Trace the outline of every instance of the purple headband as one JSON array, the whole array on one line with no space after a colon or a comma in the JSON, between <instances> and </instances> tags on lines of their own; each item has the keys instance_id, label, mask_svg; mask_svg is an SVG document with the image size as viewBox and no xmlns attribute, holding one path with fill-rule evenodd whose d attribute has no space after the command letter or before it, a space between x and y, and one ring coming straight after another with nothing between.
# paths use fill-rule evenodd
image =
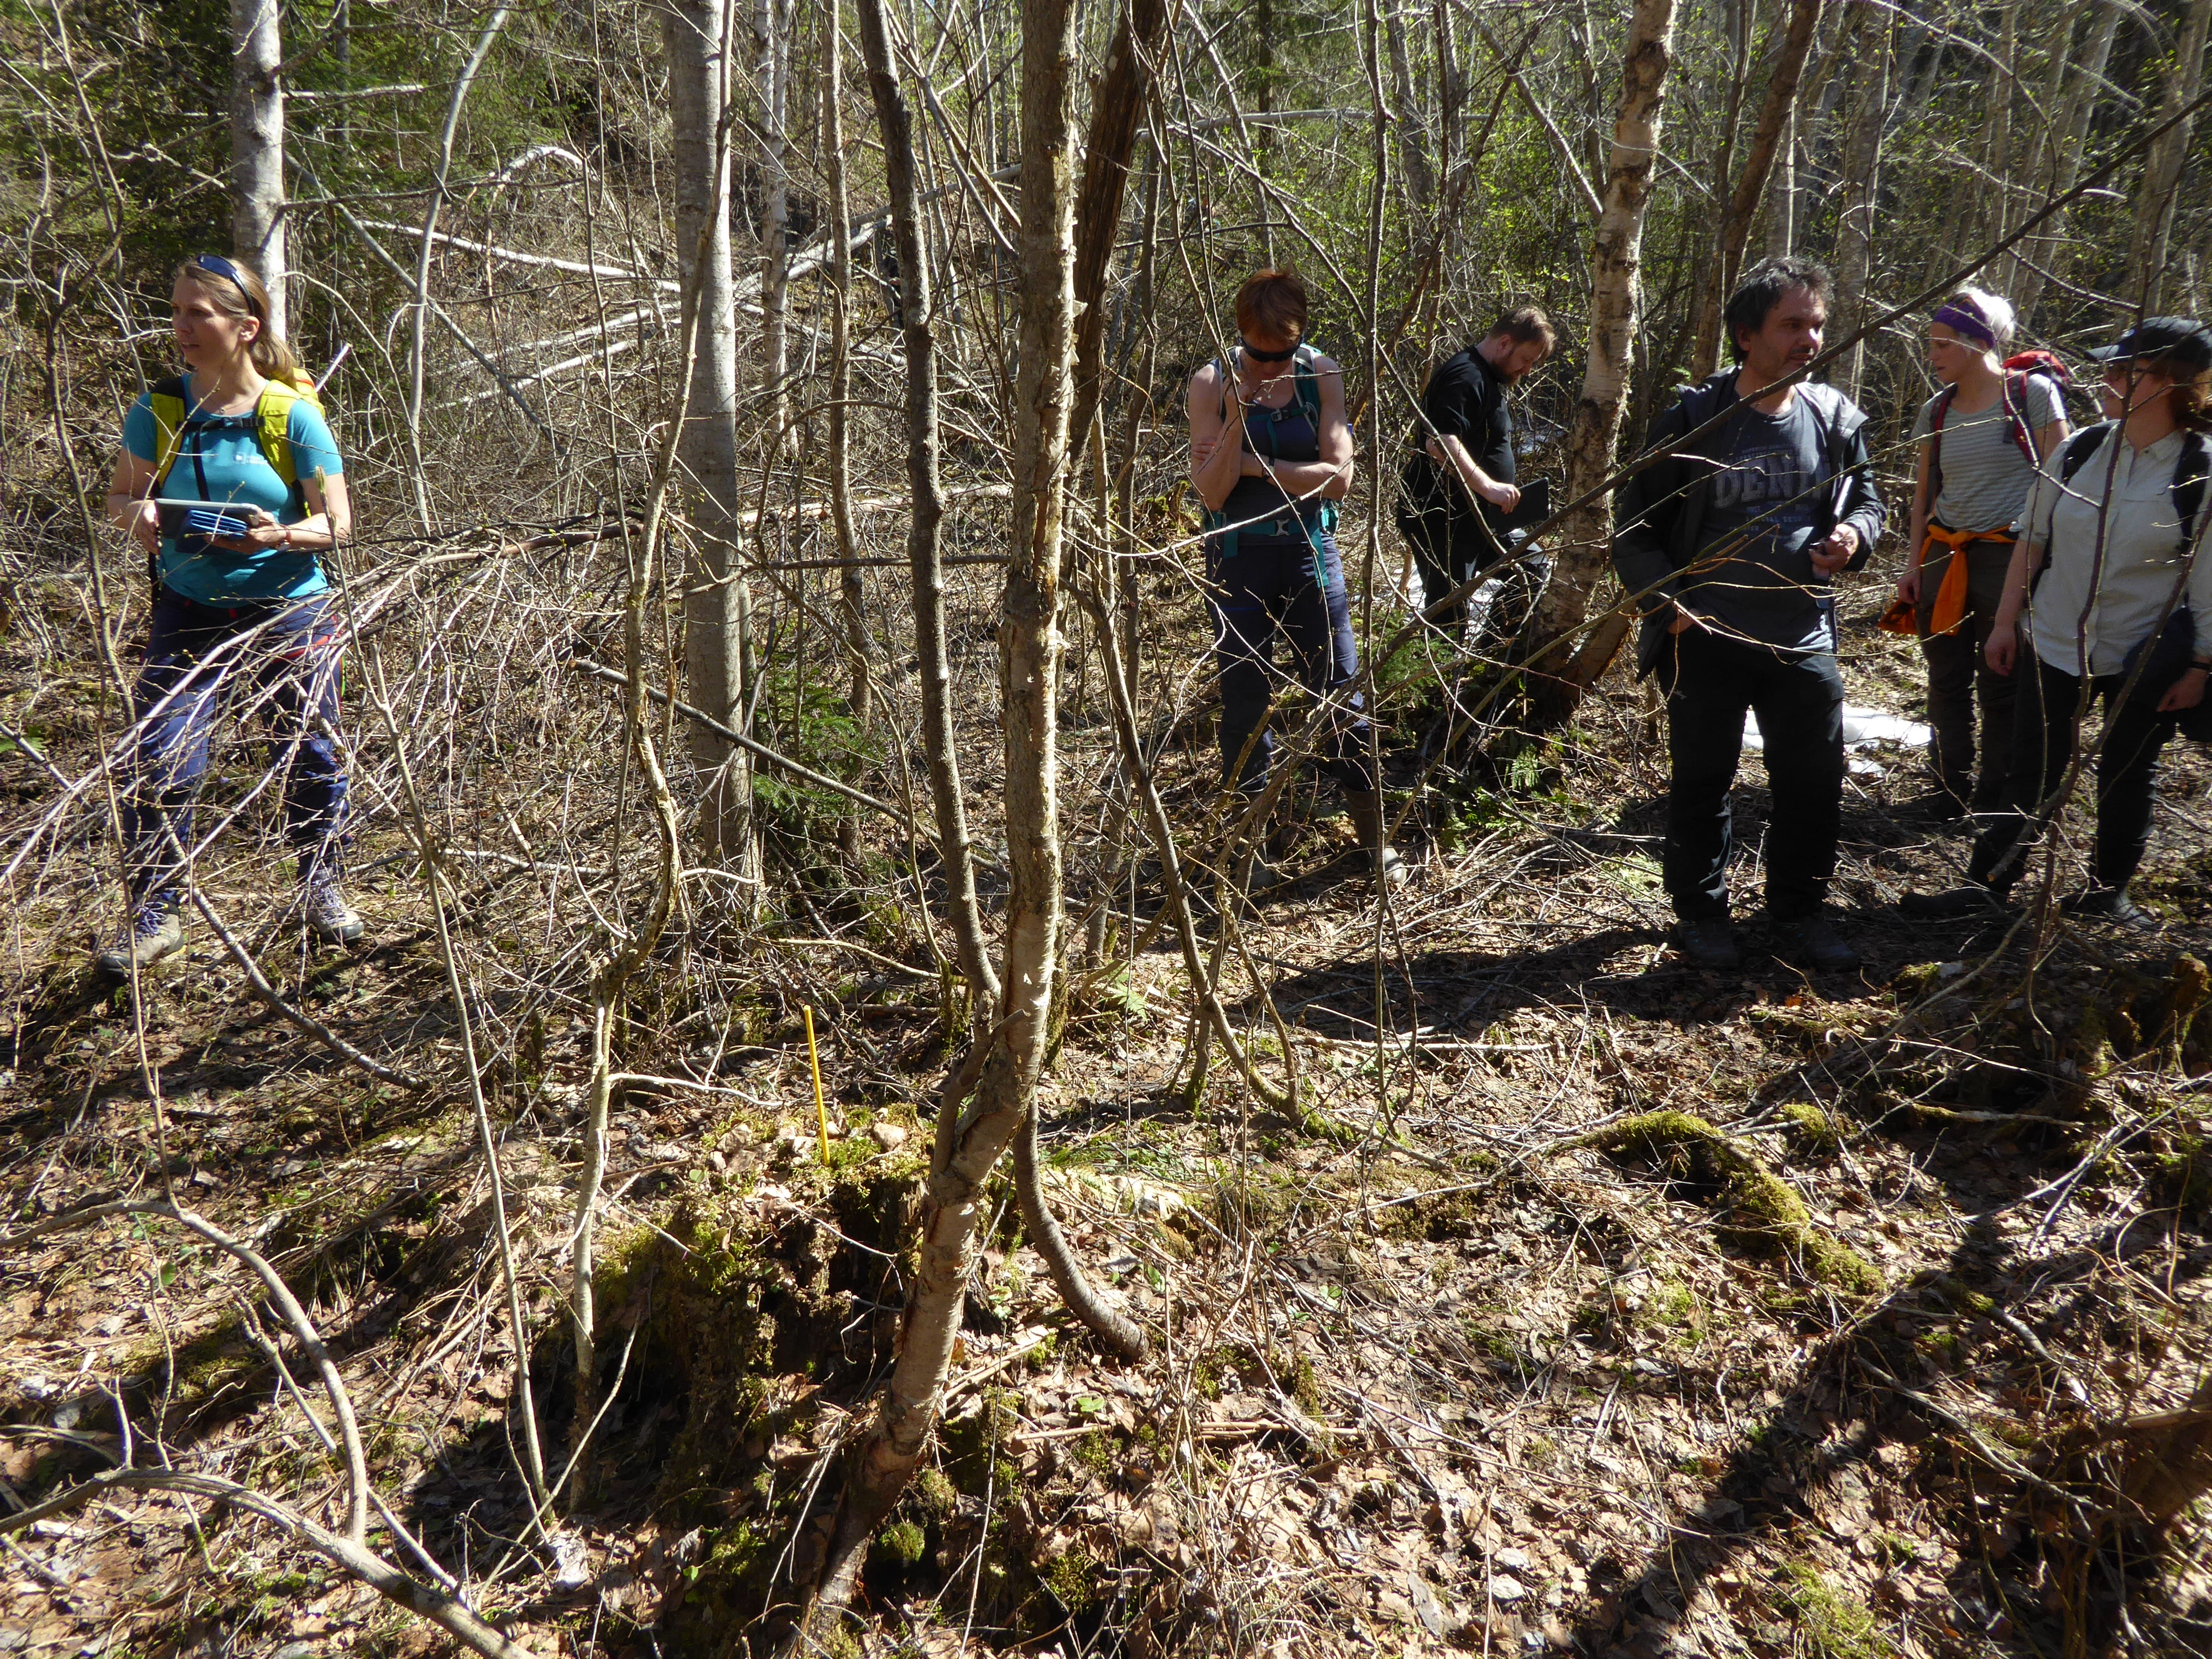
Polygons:
<instances>
[{"instance_id":1,"label":"purple headband","mask_svg":"<svg viewBox=\"0 0 2212 1659\"><path fill-rule=\"evenodd\" d=\"M1962 336L1990 350L1996 350L1997 342L1990 324L1977 312L1959 302L1947 302L1934 313L1931 322L1948 325Z\"/></svg>"}]
</instances>

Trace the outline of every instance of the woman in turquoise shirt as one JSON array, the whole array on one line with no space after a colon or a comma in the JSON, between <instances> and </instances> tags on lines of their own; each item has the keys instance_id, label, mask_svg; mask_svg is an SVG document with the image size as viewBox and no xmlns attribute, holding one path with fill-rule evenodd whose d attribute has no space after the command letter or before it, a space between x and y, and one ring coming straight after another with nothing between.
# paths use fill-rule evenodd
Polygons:
<instances>
[{"instance_id":1,"label":"woman in turquoise shirt","mask_svg":"<svg viewBox=\"0 0 2212 1659\"><path fill-rule=\"evenodd\" d=\"M299 856L300 902L311 931L330 943L351 943L363 930L338 884L348 788L337 744L339 639L319 556L344 538L350 523L339 454L293 352L269 325L269 297L259 276L244 264L204 253L179 267L172 292L175 343L191 374L157 384L131 408L106 507L153 558L157 579L149 637L135 693L134 786L123 817L132 916L124 933L97 957L104 972L127 978L182 948L180 904L193 856L192 805L207 765L211 728L229 686L245 683L271 711L271 769L282 768L287 836Z\"/></svg>"}]
</instances>

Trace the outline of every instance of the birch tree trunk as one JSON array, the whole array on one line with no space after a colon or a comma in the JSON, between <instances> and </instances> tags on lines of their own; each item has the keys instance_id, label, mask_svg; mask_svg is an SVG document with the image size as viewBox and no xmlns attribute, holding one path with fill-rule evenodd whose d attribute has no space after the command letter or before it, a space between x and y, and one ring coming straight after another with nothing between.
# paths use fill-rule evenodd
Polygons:
<instances>
[{"instance_id":1,"label":"birch tree trunk","mask_svg":"<svg viewBox=\"0 0 2212 1659\"><path fill-rule=\"evenodd\" d=\"M939 417L932 269L923 232L912 118L890 54L881 0L855 0L862 48L879 127L899 270L898 312L906 359L907 464L912 501L908 539L925 748L957 957L979 1012L995 1006L1000 991L983 939L954 732L940 540L944 502L939 471Z\"/></svg>"},{"instance_id":2,"label":"birch tree trunk","mask_svg":"<svg viewBox=\"0 0 2212 1659\"><path fill-rule=\"evenodd\" d=\"M718 155L728 89L729 0L670 0L663 18L676 178L676 244L684 282L696 284L698 312L691 386L677 453L694 544L684 580L685 669L690 702L726 726L742 730L747 592L740 572L741 523L736 420L739 386L736 359L728 174ZM690 754L702 775L714 779L701 820L708 849L741 875L753 874L750 765L747 756L697 722L689 724Z\"/></svg>"},{"instance_id":3,"label":"birch tree trunk","mask_svg":"<svg viewBox=\"0 0 2212 1659\"><path fill-rule=\"evenodd\" d=\"M1675 18L1675 0L1635 0L1601 216L1590 254L1591 294L1587 368L1567 438L1566 498L1572 502L1597 488L1613 470L1632 368L1640 300L1641 244L1660 141ZM1553 571L1522 636L1520 656L1542 649L1532 665L1530 719L1540 730L1564 724L1620 643L1618 632L1600 657L1576 652L1572 637L1587 616L1589 597L1609 565L1611 508L1608 491L1571 512L1556 538Z\"/></svg>"},{"instance_id":4,"label":"birch tree trunk","mask_svg":"<svg viewBox=\"0 0 2212 1659\"><path fill-rule=\"evenodd\" d=\"M1869 311L1867 295L1876 233L1881 143L1888 103L1892 36L1891 13L1875 0L1852 0L1855 23L1847 38L1853 43L1857 66L1848 124L1842 183L1844 195L1837 234L1837 287L1832 327L1839 336L1858 330ZM1835 383L1855 401L1859 396L1865 356L1863 341L1846 353L1835 376Z\"/></svg>"},{"instance_id":5,"label":"birch tree trunk","mask_svg":"<svg viewBox=\"0 0 2212 1659\"><path fill-rule=\"evenodd\" d=\"M828 495L838 558L841 563L839 613L851 665L850 711L863 731L872 719L870 654L861 570L857 562L857 538L852 507L848 404L850 398L849 312L851 281L850 210L844 161L842 101L842 36L838 5L831 3L823 19L823 145L829 197L831 322L828 427Z\"/></svg>"},{"instance_id":6,"label":"birch tree trunk","mask_svg":"<svg viewBox=\"0 0 2212 1659\"><path fill-rule=\"evenodd\" d=\"M1792 118L1803 70L1818 27L1823 0L1791 0L1788 26L1762 101L1759 118L1741 168L1729 192L1719 237L1716 265L1702 293L1692 362L1693 379L1712 374L1717 366L1721 316L1724 301L1739 277L1760 201L1784 135L1795 125Z\"/></svg>"},{"instance_id":7,"label":"birch tree trunk","mask_svg":"<svg viewBox=\"0 0 2212 1659\"><path fill-rule=\"evenodd\" d=\"M2128 269L2140 283L2147 310L2154 315L2162 310L2167 250L2181 170L2188 149L2192 124L2185 119L2156 140L2148 157L2136 201ZM2212 0L2191 0L2178 44L2175 61L2166 76L2164 93L2155 120L2168 121L2196 98L2202 86L2208 30L2212 28Z\"/></svg>"},{"instance_id":8,"label":"birch tree trunk","mask_svg":"<svg viewBox=\"0 0 2212 1659\"><path fill-rule=\"evenodd\" d=\"M1068 447L1074 315L1073 221L1075 0L1023 0L1022 152L1012 531L1000 639L1009 883L1001 1008L994 1026L978 1038L975 1104L963 1114L956 1081L942 1100L939 1148L920 1223L920 1261L908 1297L899 1352L876 1425L858 1455L844 1499L830 1565L805 1634L826 1636L825 1619L847 1603L871 1538L916 1468L938 1414L974 1259L974 1236L988 1176L1031 1110L1043 1054L1061 921L1062 872L1056 789L1062 507ZM865 28L878 0L860 0ZM876 42L867 42L872 77L878 63Z\"/></svg>"},{"instance_id":9,"label":"birch tree trunk","mask_svg":"<svg viewBox=\"0 0 2212 1659\"><path fill-rule=\"evenodd\" d=\"M259 272L270 295L269 326L279 335L287 334L287 248L283 210L285 200L283 100L276 73L283 58L277 0L231 0L232 64L230 118L232 144L233 250Z\"/></svg>"}]
</instances>

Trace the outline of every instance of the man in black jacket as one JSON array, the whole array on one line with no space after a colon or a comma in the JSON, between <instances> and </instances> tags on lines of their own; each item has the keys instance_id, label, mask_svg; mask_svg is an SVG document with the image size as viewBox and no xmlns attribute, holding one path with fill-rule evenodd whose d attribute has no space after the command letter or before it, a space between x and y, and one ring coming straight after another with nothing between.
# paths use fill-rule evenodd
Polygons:
<instances>
[{"instance_id":1,"label":"man in black jacket","mask_svg":"<svg viewBox=\"0 0 2212 1659\"><path fill-rule=\"evenodd\" d=\"M1754 267L1729 300L1723 317L1740 364L1686 390L1654 423L1645 453L1665 452L1619 492L1613 559L1622 584L1642 613L1638 672L1660 672L1668 699L1672 776L1662 869L1685 956L1704 968L1734 969L1741 959L1729 924L1726 872L1732 842L1728 798L1739 762L1746 710L1757 714L1773 800L1765 849L1767 915L1783 951L1825 971L1856 967L1859 957L1824 914L1838 844L1844 763L1832 578L1865 565L1883 526L1885 511L1869 475L1865 415L1837 389L1807 381L1765 392L1820 354L1830 274L1813 261L1785 257Z\"/></svg>"}]
</instances>

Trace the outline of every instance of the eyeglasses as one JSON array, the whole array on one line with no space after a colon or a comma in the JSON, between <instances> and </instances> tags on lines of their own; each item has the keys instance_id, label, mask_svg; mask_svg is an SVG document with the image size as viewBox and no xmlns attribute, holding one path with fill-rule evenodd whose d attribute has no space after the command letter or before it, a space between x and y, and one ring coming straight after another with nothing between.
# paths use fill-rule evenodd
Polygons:
<instances>
[{"instance_id":1,"label":"eyeglasses","mask_svg":"<svg viewBox=\"0 0 2212 1659\"><path fill-rule=\"evenodd\" d=\"M223 277L234 284L246 300L249 309L256 317L259 316L259 308L239 268L228 259L219 255L204 252L194 256L192 263L197 268Z\"/></svg>"}]
</instances>

